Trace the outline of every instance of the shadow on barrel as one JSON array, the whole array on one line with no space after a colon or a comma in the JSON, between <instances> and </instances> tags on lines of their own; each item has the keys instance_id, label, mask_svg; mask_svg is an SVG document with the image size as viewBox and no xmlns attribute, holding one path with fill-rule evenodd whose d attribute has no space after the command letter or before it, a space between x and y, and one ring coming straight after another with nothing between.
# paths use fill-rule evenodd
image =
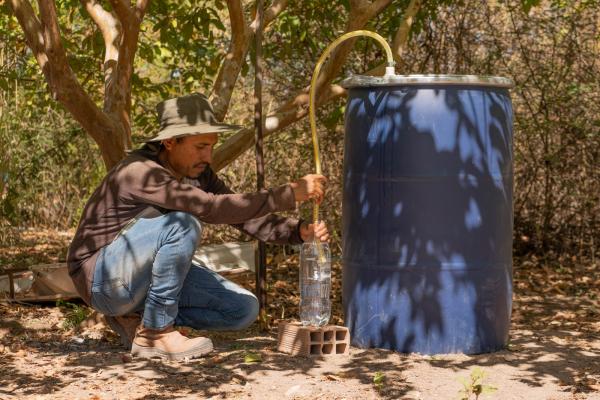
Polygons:
<instances>
[{"instance_id":1,"label":"shadow on barrel","mask_svg":"<svg viewBox=\"0 0 600 400\"><path fill-rule=\"evenodd\" d=\"M343 299L346 325L350 328L354 345L428 354L460 352L470 354L495 351L504 347L507 342L511 308L512 284L512 110L507 89L479 86L422 85L354 88L350 89L346 115L346 133L344 163L343 225Z\"/></svg>"}]
</instances>

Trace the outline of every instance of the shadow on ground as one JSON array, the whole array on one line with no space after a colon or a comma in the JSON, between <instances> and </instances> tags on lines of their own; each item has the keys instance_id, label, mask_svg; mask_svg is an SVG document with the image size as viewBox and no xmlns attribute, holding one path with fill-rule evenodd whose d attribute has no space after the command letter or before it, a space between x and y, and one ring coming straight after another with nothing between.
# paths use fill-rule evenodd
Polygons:
<instances>
[{"instance_id":1,"label":"shadow on ground","mask_svg":"<svg viewBox=\"0 0 600 400\"><path fill-rule=\"evenodd\" d=\"M600 343L597 331L589 326L562 328L565 322L558 310L565 310L573 302L553 303L524 299L516 302L516 310L509 349L495 353L471 356L459 355L426 356L401 354L386 350L364 350L353 348L351 357L317 358L293 357L276 352L276 332L262 333L254 326L245 331L232 333L193 332L193 334L207 334L214 340L216 351L212 357L184 363L131 359L112 337L104 331L71 333L61 328L62 314L56 308L24 305L0 305L0 370L0 398L16 398L43 395L54 398L72 398L101 393L108 398L170 399L175 398L234 398L251 394L257 398L299 397L304 398L333 398L338 395L348 398L373 398L396 399L421 390L418 380L410 379L416 370L430 371L435 380L436 372L452 373L450 380L452 384L476 365L488 371L491 381L508 371L513 374L508 379L523 383L529 388L542 387L552 381L565 394L589 394L597 392L600 373ZM260 354L261 362L245 363L245 356L251 353ZM383 374L385 380L377 386L372 380L377 373ZM521 321L545 321L545 327ZM456 388L449 388L449 395L456 396Z\"/></svg>"}]
</instances>

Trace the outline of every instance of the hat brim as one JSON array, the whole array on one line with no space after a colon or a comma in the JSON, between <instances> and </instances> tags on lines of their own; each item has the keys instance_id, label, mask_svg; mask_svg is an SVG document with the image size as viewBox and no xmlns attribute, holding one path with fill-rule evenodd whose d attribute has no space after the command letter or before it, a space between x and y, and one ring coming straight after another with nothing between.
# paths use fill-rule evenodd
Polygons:
<instances>
[{"instance_id":1,"label":"hat brim","mask_svg":"<svg viewBox=\"0 0 600 400\"><path fill-rule=\"evenodd\" d=\"M169 127L158 132L157 136L144 142L155 142L173 138L198 135L212 133L218 133L236 131L243 129L243 126L220 123L213 123L209 124L204 124L192 126L174 127Z\"/></svg>"}]
</instances>

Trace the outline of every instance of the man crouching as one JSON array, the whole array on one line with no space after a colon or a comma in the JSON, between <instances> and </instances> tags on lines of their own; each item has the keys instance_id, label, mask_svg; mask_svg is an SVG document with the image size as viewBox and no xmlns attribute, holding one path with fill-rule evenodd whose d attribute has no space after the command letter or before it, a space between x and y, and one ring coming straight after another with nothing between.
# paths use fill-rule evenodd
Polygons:
<instances>
[{"instance_id":1,"label":"man crouching","mask_svg":"<svg viewBox=\"0 0 600 400\"><path fill-rule=\"evenodd\" d=\"M210 338L187 338L174 329L173 325L212 330L228 330L243 329L253 323L258 313L258 301L252 293L201 265L192 265L192 258L200 240L203 224L229 224L258 239L272 243L295 244L314 239L328 240L328 231L324 224L314 226L297 219L281 217L273 213L295 209L296 203L312 199L320 203L324 195L326 178L321 175L307 175L291 183L254 193L234 194L210 167L213 149L218 139L218 133L239 128L234 126L217 122L207 98L199 93L163 101L157 107L161 131L140 149L133 152L111 170L87 202L68 254L69 272L82 298L96 310L106 315L108 323L120 336L125 345L130 346L133 355L171 359L195 358L206 354L213 348Z\"/></svg>"}]
</instances>

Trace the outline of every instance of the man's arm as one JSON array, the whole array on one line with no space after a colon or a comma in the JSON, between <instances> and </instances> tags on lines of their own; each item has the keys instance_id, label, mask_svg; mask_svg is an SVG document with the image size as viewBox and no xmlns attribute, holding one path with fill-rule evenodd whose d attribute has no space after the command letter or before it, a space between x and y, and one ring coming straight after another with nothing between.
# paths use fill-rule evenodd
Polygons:
<instances>
[{"instance_id":1,"label":"man's arm","mask_svg":"<svg viewBox=\"0 0 600 400\"><path fill-rule=\"evenodd\" d=\"M144 203L166 209L188 212L204 222L218 224L240 224L250 220L263 217L274 212L291 210L295 209L295 192L289 184L252 193L239 194L210 192L186 183L179 182L165 169L157 163L146 159L135 161L128 165L122 167L123 171L119 172L115 188L128 188L112 195L120 196L123 202Z\"/></svg>"},{"instance_id":2,"label":"man's arm","mask_svg":"<svg viewBox=\"0 0 600 400\"><path fill-rule=\"evenodd\" d=\"M242 223L236 224L230 224L237 229L259 240L272 243L281 244L299 244L303 242L300 233L300 226L303 222L302 220L284 217L274 214L270 214L259 218L251 219ZM203 173L199 179L201 186L208 192L216 194L230 194L235 193L209 168Z\"/></svg>"}]
</instances>

